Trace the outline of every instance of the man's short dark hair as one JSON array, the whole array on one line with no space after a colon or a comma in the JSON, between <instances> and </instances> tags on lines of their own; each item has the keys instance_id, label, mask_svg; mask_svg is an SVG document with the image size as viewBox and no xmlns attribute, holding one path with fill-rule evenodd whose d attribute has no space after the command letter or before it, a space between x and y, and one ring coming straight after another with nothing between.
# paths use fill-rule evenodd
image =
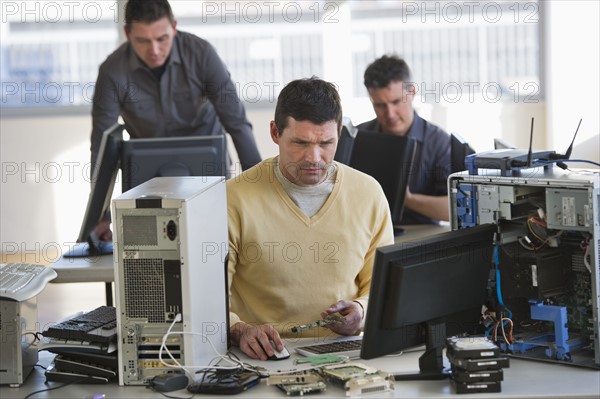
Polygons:
<instances>
[{"instance_id":1,"label":"man's short dark hair","mask_svg":"<svg viewBox=\"0 0 600 399\"><path fill-rule=\"evenodd\" d=\"M339 137L342 125L342 112L341 101L336 87L331 83L325 81L313 76L314 77L295 80L287 84L279 94L275 112L275 122L280 136L287 125L288 117L291 117L298 121L309 121L317 125L321 125L327 122L334 121L337 123Z\"/></svg>"},{"instance_id":2,"label":"man's short dark hair","mask_svg":"<svg viewBox=\"0 0 600 399\"><path fill-rule=\"evenodd\" d=\"M372 88L377 89L387 87L392 82L402 81L403 82L408 83L412 81L411 71L407 63L401 58L396 55L385 55L370 64L365 71L364 76L364 84L367 89Z\"/></svg>"},{"instance_id":3,"label":"man's short dark hair","mask_svg":"<svg viewBox=\"0 0 600 399\"><path fill-rule=\"evenodd\" d=\"M131 22L151 23L155 22L167 16L171 24L174 22L174 17L169 2L166 0L129 0L125 7L125 20L126 28L130 30Z\"/></svg>"}]
</instances>

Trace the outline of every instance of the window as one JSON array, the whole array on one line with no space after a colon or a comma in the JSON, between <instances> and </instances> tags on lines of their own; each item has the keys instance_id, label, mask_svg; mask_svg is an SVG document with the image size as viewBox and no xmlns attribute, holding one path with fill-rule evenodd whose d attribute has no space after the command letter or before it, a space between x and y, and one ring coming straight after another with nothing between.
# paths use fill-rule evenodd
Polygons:
<instances>
[{"instance_id":1,"label":"window","mask_svg":"<svg viewBox=\"0 0 600 399\"><path fill-rule=\"evenodd\" d=\"M228 67L242 99L249 104L272 103L285 82L296 78L314 75L336 82L346 96L366 97L361 77L367 65L383 53L397 53L406 59L413 71L423 102L455 102L466 96L479 96L488 101L536 102L540 99L539 12L537 1L430 2L404 1L300 1L254 2L178 1L170 1L180 29L197 34L213 44ZM112 1L2 1L2 70L1 104L3 108L17 108L90 106L99 64L117 47L122 26L117 3Z\"/></svg>"},{"instance_id":2,"label":"window","mask_svg":"<svg viewBox=\"0 0 600 399\"><path fill-rule=\"evenodd\" d=\"M2 84L0 91L2 108L62 107L91 105L95 82L99 64L115 49L118 42L117 17L117 6L115 2L107 1L1 1L2 22L1 69Z\"/></svg>"}]
</instances>

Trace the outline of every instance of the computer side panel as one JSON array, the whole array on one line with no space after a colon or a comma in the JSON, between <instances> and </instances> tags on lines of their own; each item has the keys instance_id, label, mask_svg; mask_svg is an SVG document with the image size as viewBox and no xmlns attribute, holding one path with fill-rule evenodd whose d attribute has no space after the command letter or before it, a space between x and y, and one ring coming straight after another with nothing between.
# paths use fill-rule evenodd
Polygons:
<instances>
[{"instance_id":1,"label":"computer side panel","mask_svg":"<svg viewBox=\"0 0 600 399\"><path fill-rule=\"evenodd\" d=\"M600 288L599 225L599 179L596 173L531 170L518 176L501 176L493 170L481 175L470 175L464 172L451 175L448 180L451 225L453 230L473 227L482 224L494 224L498 226L498 266L500 280L492 282L489 315L492 320L510 319L514 326L514 342L503 337L501 332L508 332L508 320L489 328L488 332L503 348L514 356L578 366L600 368L599 319Z\"/></svg>"},{"instance_id":2,"label":"computer side panel","mask_svg":"<svg viewBox=\"0 0 600 399\"><path fill-rule=\"evenodd\" d=\"M180 218L180 228L183 236L190 238L181 242L181 251L182 293L185 303L193 304L193 312L183 311L183 329L186 333L183 350L186 364L198 366L206 366L219 354L225 354L227 350L227 292L224 261L228 252L227 209L225 186L224 182L213 186L194 199L183 204L183 214L191 216Z\"/></svg>"}]
</instances>

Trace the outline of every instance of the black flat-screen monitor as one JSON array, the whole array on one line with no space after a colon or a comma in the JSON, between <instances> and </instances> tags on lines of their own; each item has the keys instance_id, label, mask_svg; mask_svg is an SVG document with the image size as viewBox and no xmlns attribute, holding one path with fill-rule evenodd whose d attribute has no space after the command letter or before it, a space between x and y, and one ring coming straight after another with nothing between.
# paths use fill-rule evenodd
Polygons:
<instances>
[{"instance_id":1,"label":"black flat-screen monitor","mask_svg":"<svg viewBox=\"0 0 600 399\"><path fill-rule=\"evenodd\" d=\"M112 253L113 247L112 242L101 241L95 234L95 228L109 210L114 186L119 168L122 172L122 192L126 191L154 177L165 176L220 176L227 177L227 167L226 139L224 135L155 138L123 140L123 131L126 127L116 123L104 133L99 150L98 159L93 169L92 180L92 187L78 239L79 243L64 254L65 257L87 257Z\"/></svg>"},{"instance_id":2,"label":"black flat-screen monitor","mask_svg":"<svg viewBox=\"0 0 600 399\"><path fill-rule=\"evenodd\" d=\"M63 257L88 257L112 253L113 247L112 242L101 241L95 233L95 228L105 215L109 208L113 190L119 166L124 126L117 123L106 130L103 134L96 161L93 165L91 177L91 188L84 217L78 237L78 243L67 251Z\"/></svg>"},{"instance_id":3,"label":"black flat-screen monitor","mask_svg":"<svg viewBox=\"0 0 600 399\"><path fill-rule=\"evenodd\" d=\"M124 192L154 177L175 176L220 176L227 177L226 139L224 135L215 135L213 136L197 136L154 138L128 140L123 143L121 162L122 176L122 191Z\"/></svg>"},{"instance_id":4,"label":"black flat-screen monitor","mask_svg":"<svg viewBox=\"0 0 600 399\"><path fill-rule=\"evenodd\" d=\"M396 379L432 379L445 378L442 355L446 337L462 333L481 333L479 323L482 305L486 302L487 283L493 255L493 236L496 229L494 225L482 225L477 227L449 232L431 237L417 243L405 242L379 248L376 252L360 358L369 359L401 351L414 346L425 344L425 352L419 359L419 374L395 374Z\"/></svg>"},{"instance_id":5,"label":"black flat-screen monitor","mask_svg":"<svg viewBox=\"0 0 600 399\"><path fill-rule=\"evenodd\" d=\"M403 212L405 195L412 169L413 162L417 146L416 140L402 136L359 130L355 138L349 166L370 175L378 181L383 189L389 204L393 223L396 234L401 233L402 229L399 225Z\"/></svg>"},{"instance_id":6,"label":"black flat-screen monitor","mask_svg":"<svg viewBox=\"0 0 600 399\"><path fill-rule=\"evenodd\" d=\"M452 133L450 138L451 156L451 172L453 173L463 171L467 169L465 163L465 157L468 155L474 154L475 152L466 141L460 135L456 133Z\"/></svg>"},{"instance_id":7,"label":"black flat-screen monitor","mask_svg":"<svg viewBox=\"0 0 600 399\"><path fill-rule=\"evenodd\" d=\"M338 141L336 152L333 160L349 166L355 139L357 134L358 129L354 126L349 118L344 117L342 121L342 127L340 137Z\"/></svg>"}]
</instances>

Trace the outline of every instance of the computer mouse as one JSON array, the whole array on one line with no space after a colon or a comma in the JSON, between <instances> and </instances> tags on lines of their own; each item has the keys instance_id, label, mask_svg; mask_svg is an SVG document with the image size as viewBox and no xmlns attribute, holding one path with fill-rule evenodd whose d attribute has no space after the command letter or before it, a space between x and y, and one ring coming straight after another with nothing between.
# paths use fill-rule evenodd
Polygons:
<instances>
[{"instance_id":1,"label":"computer mouse","mask_svg":"<svg viewBox=\"0 0 600 399\"><path fill-rule=\"evenodd\" d=\"M290 357L290 353L288 351L285 347L282 351L278 351L275 344L273 340L270 340L270 343L274 351L275 352L273 356L268 357L268 360L282 360L286 359Z\"/></svg>"}]
</instances>

